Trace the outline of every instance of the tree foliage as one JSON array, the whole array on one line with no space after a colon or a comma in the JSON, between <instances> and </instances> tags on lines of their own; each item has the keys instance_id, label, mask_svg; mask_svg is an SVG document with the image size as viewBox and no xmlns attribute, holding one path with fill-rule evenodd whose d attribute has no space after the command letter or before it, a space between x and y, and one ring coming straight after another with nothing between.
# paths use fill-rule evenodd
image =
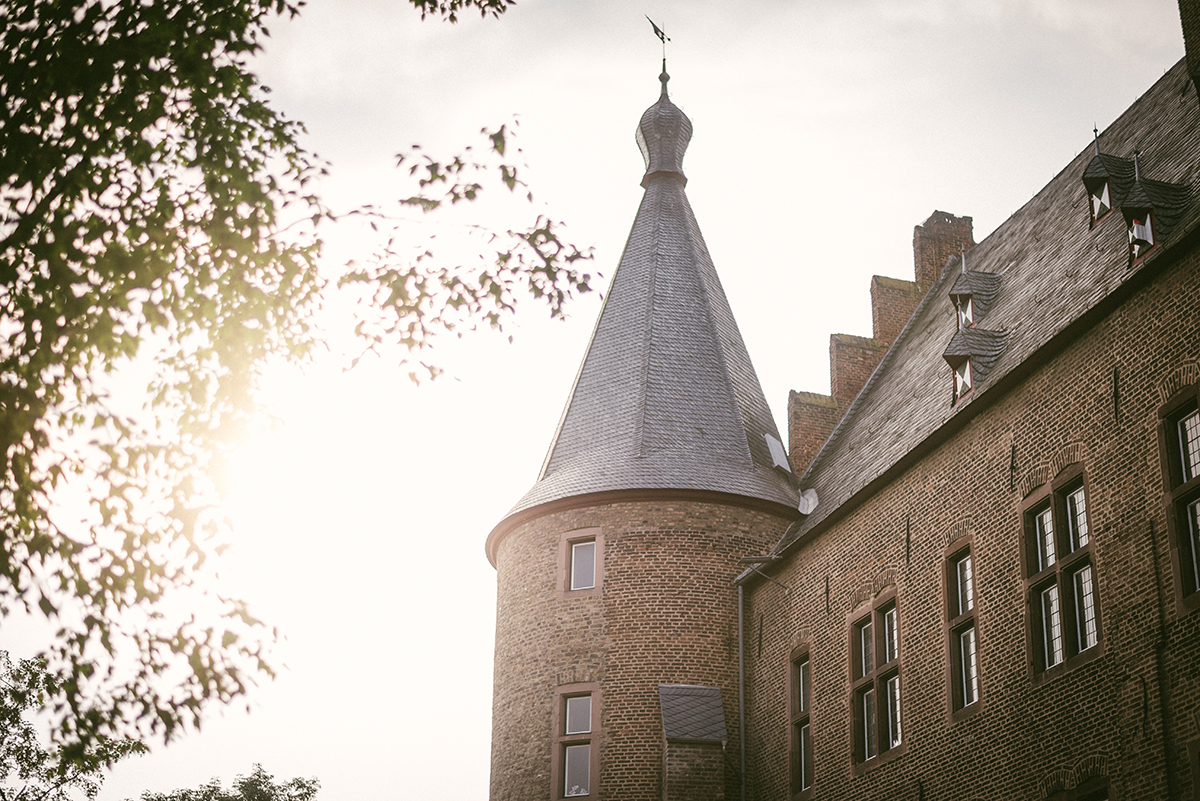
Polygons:
<instances>
[{"instance_id":1,"label":"tree foliage","mask_svg":"<svg viewBox=\"0 0 1200 801\"><path fill-rule=\"evenodd\" d=\"M43 692L57 744L77 758L125 735L168 738L201 721L205 707L241 696L257 675L272 672L262 642L270 634L240 600L217 597L214 617L178 620L164 613L165 600L192 583L222 527L212 472L257 413L254 395L262 366L273 358L303 359L319 340L309 321L327 287L319 267L320 227L336 220L309 188L324 167L299 144L302 127L273 108L247 63L268 34L267 21L301 9L289 0L157 0L153 2L10 0L0 5L0 510L0 618L19 612L44 616L59 628L43 655L48 677ZM482 270L437 266L425 258L397 265L390 247L341 282L367 288L379 311L362 332L371 346L390 340L419 351L434 333L475 318L499 327L523 288L558 312L571 291L587 291L590 278L575 267L586 254L558 240L555 224L540 218L526 231L508 231ZM418 187L405 204L426 210L474 198L493 174L510 192L524 189L506 155L505 129L488 133L490 161L409 159ZM498 16L512 0L410 0L419 11L453 22L467 8ZM143 409L131 408L114 388L131 365L149 373ZM68 512L61 499L72 493L87 498L88 510Z\"/></svg>"},{"instance_id":2,"label":"tree foliage","mask_svg":"<svg viewBox=\"0 0 1200 801\"><path fill-rule=\"evenodd\" d=\"M197 789L180 789L167 794L147 792L141 796L141 801L312 801L316 796L321 783L316 779L295 778L285 782L276 783L273 777L264 771L261 765L256 764L250 775L237 777L229 790L224 789L217 778Z\"/></svg>"},{"instance_id":3,"label":"tree foliage","mask_svg":"<svg viewBox=\"0 0 1200 801\"><path fill-rule=\"evenodd\" d=\"M52 679L37 660L12 660L7 652L0 651L0 801L69 801L82 795L90 799L96 796L101 786L103 770L122 758L145 750L143 745L133 740L100 738L87 749L68 756L58 749L46 746L29 717L57 692Z\"/></svg>"}]
</instances>

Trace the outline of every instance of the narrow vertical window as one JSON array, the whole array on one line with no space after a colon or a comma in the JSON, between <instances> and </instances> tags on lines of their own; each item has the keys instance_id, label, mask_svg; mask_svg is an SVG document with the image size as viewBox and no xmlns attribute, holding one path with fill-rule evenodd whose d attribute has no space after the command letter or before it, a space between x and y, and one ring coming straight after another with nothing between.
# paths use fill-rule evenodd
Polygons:
<instances>
[{"instance_id":1,"label":"narrow vertical window","mask_svg":"<svg viewBox=\"0 0 1200 801\"><path fill-rule=\"evenodd\" d=\"M960 662L958 667L961 684L962 707L969 706L977 701L979 697L976 652L975 631L974 627L969 627L958 634Z\"/></svg>"},{"instance_id":2,"label":"narrow vertical window","mask_svg":"<svg viewBox=\"0 0 1200 801\"><path fill-rule=\"evenodd\" d=\"M791 791L793 795L804 793L812 787L813 779L812 731L811 724L811 670L809 654L805 652L793 652L789 673L790 695L789 715L791 744L790 755Z\"/></svg>"},{"instance_id":3,"label":"narrow vertical window","mask_svg":"<svg viewBox=\"0 0 1200 801\"><path fill-rule=\"evenodd\" d=\"M1186 534L1183 558L1183 570L1188 580L1186 583L1191 592L1196 592L1200 587L1200 499L1188 505L1186 511Z\"/></svg>"},{"instance_id":4,"label":"narrow vertical window","mask_svg":"<svg viewBox=\"0 0 1200 801\"><path fill-rule=\"evenodd\" d=\"M863 743L863 752L864 760L870 760L878 755L877 726L875 695L875 687L870 687L863 693L862 698L864 724L863 731L864 738Z\"/></svg>"},{"instance_id":5,"label":"narrow vertical window","mask_svg":"<svg viewBox=\"0 0 1200 801\"><path fill-rule=\"evenodd\" d=\"M1029 596L1029 615L1035 679L1053 668L1056 675L1100 654L1101 624L1092 529L1089 523L1086 483L1077 468L1063 470L1059 479L1033 496L1034 510L1026 513L1026 553L1030 554L1026 585Z\"/></svg>"},{"instance_id":6,"label":"narrow vertical window","mask_svg":"<svg viewBox=\"0 0 1200 801\"><path fill-rule=\"evenodd\" d=\"M978 706L973 707L980 699L977 654L975 588L974 584L975 576L973 555L970 544L964 546L961 542L954 545L946 564L946 635L948 639L949 662L948 679L951 719L955 721L979 710Z\"/></svg>"},{"instance_id":7,"label":"narrow vertical window","mask_svg":"<svg viewBox=\"0 0 1200 801\"><path fill-rule=\"evenodd\" d=\"M865 767L877 758L882 760L898 754L903 743L901 723L902 710L901 689L901 631L898 618L898 605L893 594L889 593L876 601L872 609L851 626L851 644L853 672L851 692L854 726L853 737L855 762Z\"/></svg>"},{"instance_id":8,"label":"narrow vertical window","mask_svg":"<svg viewBox=\"0 0 1200 801\"><path fill-rule=\"evenodd\" d=\"M561 685L556 692L554 702L553 727L552 798L593 800L597 798L598 743L596 733L599 717L598 685L594 683Z\"/></svg>"},{"instance_id":9,"label":"narrow vertical window","mask_svg":"<svg viewBox=\"0 0 1200 801\"><path fill-rule=\"evenodd\" d=\"M955 378L955 398L962 398L972 387L972 371L970 358L965 358L961 364L954 368Z\"/></svg>"},{"instance_id":10,"label":"narrow vertical window","mask_svg":"<svg viewBox=\"0 0 1200 801\"><path fill-rule=\"evenodd\" d=\"M1076 641L1081 652L1097 644L1097 639L1091 566L1086 566L1074 574Z\"/></svg>"},{"instance_id":11,"label":"narrow vertical window","mask_svg":"<svg viewBox=\"0 0 1200 801\"><path fill-rule=\"evenodd\" d=\"M571 571L570 590L576 590L591 589L595 587L595 540L582 542L576 542L571 545Z\"/></svg>"},{"instance_id":12,"label":"narrow vertical window","mask_svg":"<svg viewBox=\"0 0 1200 801\"><path fill-rule=\"evenodd\" d=\"M1182 466L1183 480L1187 481L1196 477L1196 470L1200 463L1200 412L1195 410L1178 421L1178 437Z\"/></svg>"},{"instance_id":13,"label":"narrow vertical window","mask_svg":"<svg viewBox=\"0 0 1200 801\"><path fill-rule=\"evenodd\" d=\"M1047 668L1057 665L1063 661L1063 650L1059 612L1059 598L1057 585L1052 585L1041 592L1041 618L1043 637L1043 650L1045 666Z\"/></svg>"},{"instance_id":14,"label":"narrow vertical window","mask_svg":"<svg viewBox=\"0 0 1200 801\"><path fill-rule=\"evenodd\" d=\"M1168 530L1177 608L1180 614L1189 614L1200 609L1200 407L1200 381L1179 390L1160 411L1160 438L1164 485L1171 512L1168 518Z\"/></svg>"}]
</instances>

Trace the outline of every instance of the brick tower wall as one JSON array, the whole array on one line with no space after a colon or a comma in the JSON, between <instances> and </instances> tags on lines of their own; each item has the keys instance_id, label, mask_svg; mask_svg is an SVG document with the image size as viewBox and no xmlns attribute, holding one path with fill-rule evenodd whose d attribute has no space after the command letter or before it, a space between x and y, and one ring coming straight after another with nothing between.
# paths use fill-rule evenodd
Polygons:
<instances>
[{"instance_id":1,"label":"brick tower wall","mask_svg":"<svg viewBox=\"0 0 1200 801\"><path fill-rule=\"evenodd\" d=\"M920 296L924 296L940 276L943 268L950 257L959 255L962 250L968 251L974 246L972 217L966 216L959 217L945 211L936 211L922 224L915 226L913 240L915 276Z\"/></svg>"},{"instance_id":2,"label":"brick tower wall","mask_svg":"<svg viewBox=\"0 0 1200 801\"><path fill-rule=\"evenodd\" d=\"M732 581L741 571L739 557L765 552L781 535L790 521L765 512L709 503L666 501L609 504L545 515L515 528L499 544L496 559L498 586L493 708L491 801L525 801L559 797L552 786L553 707L558 686L579 682L596 683L600 711L598 798L625 801L660 801L663 791L664 739L658 695L659 683L692 684L721 687L729 742L724 754L725 798L738 797L737 591ZM599 527L603 536L603 578L599 595L563 598L559 590L559 543L566 532Z\"/></svg>"}]
</instances>

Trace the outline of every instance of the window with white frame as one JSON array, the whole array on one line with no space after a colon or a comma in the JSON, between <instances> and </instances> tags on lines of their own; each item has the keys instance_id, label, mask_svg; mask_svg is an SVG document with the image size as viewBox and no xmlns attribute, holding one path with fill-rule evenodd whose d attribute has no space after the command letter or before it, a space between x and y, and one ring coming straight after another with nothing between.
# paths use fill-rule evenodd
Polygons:
<instances>
[{"instance_id":1,"label":"window with white frame","mask_svg":"<svg viewBox=\"0 0 1200 801\"><path fill-rule=\"evenodd\" d=\"M973 548L969 543L956 546L946 564L946 631L949 642L950 666L950 696L952 719L957 719L977 706L981 696L978 660L978 636L976 618L975 571Z\"/></svg>"},{"instance_id":2,"label":"window with white frame","mask_svg":"<svg viewBox=\"0 0 1200 801\"><path fill-rule=\"evenodd\" d=\"M560 537L559 556L559 597L565 599L573 597L597 595L601 592L603 573L603 530L597 527L564 532Z\"/></svg>"},{"instance_id":3,"label":"window with white frame","mask_svg":"<svg viewBox=\"0 0 1200 801\"><path fill-rule=\"evenodd\" d=\"M598 798L598 742L596 738L596 727L599 718L597 684L560 685L555 695L553 743L554 747L552 798L589 801Z\"/></svg>"},{"instance_id":4,"label":"window with white frame","mask_svg":"<svg viewBox=\"0 0 1200 801\"><path fill-rule=\"evenodd\" d=\"M1184 613L1200 608L1200 408L1197 404L1197 384L1184 389L1163 410L1162 436L1164 473L1164 487L1171 512L1168 523L1177 602Z\"/></svg>"},{"instance_id":5,"label":"window with white frame","mask_svg":"<svg viewBox=\"0 0 1200 801\"><path fill-rule=\"evenodd\" d=\"M797 799L806 799L810 797L813 784L813 763L811 709L811 685L812 679L810 654L806 649L793 651L789 669L789 736L790 740L789 759L791 796Z\"/></svg>"},{"instance_id":6,"label":"window with white frame","mask_svg":"<svg viewBox=\"0 0 1200 801\"><path fill-rule=\"evenodd\" d=\"M1069 667L1098 655L1101 639L1099 598L1095 579L1094 556L1089 528L1086 488L1082 477L1076 469L1068 478L1032 495L1033 501L1026 511L1026 586L1028 591L1030 628L1035 674L1045 675L1065 665Z\"/></svg>"},{"instance_id":7,"label":"window with white frame","mask_svg":"<svg viewBox=\"0 0 1200 801\"><path fill-rule=\"evenodd\" d=\"M897 754L903 742L900 655L900 633L897 602L894 594L885 594L878 599L869 612L856 620L851 627L852 701L854 728L854 755L856 763L866 766L885 756Z\"/></svg>"}]
</instances>

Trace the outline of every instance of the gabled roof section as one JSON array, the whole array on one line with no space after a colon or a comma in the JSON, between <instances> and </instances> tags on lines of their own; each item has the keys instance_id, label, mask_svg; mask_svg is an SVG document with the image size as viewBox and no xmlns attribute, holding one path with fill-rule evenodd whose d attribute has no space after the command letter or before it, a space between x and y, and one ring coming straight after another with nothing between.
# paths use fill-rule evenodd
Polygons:
<instances>
[{"instance_id":1,"label":"gabled roof section","mask_svg":"<svg viewBox=\"0 0 1200 801\"><path fill-rule=\"evenodd\" d=\"M970 295L973 301L975 319L979 320L986 316L994 302L1000 286L1001 280L999 276L974 270L967 270L962 273L951 288L949 293L950 297Z\"/></svg>"},{"instance_id":2,"label":"gabled roof section","mask_svg":"<svg viewBox=\"0 0 1200 801\"><path fill-rule=\"evenodd\" d=\"M963 358L971 358L974 370L974 376L977 381L983 381L1004 350L1008 332L969 328L963 328L956 331L943 353L943 358L953 366Z\"/></svg>"},{"instance_id":3,"label":"gabled roof section","mask_svg":"<svg viewBox=\"0 0 1200 801\"><path fill-rule=\"evenodd\" d=\"M1098 137L1105 150L1131 162L1136 148L1141 148L1141 176L1155 175L1155 183L1141 178L1148 197L1160 183L1181 185L1170 197L1148 198L1171 211L1173 227L1141 261L1130 264L1128 232L1121 215L1109 215L1093 225L1079 178L1096 153L1088 146L1043 189L969 253L973 269L998 276L1003 283L987 316L988 328L1007 335L989 373L956 406L951 401L942 353L956 334L956 314L944 298L960 275L955 263L948 264L799 481L802 489L815 489L821 503L809 515L791 526L773 552L778 554L833 515L861 491L907 463L906 457L954 430L1005 387L1004 379L1090 310L1144 271L1152 270L1171 248L1200 224L1200 203L1195 202L1200 159L1200 104L1182 59ZM956 347L994 349L995 343L969 342L969 330ZM1121 163L1107 162L1115 181L1124 168Z\"/></svg>"},{"instance_id":4,"label":"gabled roof section","mask_svg":"<svg viewBox=\"0 0 1200 801\"><path fill-rule=\"evenodd\" d=\"M774 464L766 435L781 439L684 190L682 158L693 129L689 120L668 98L664 71L662 96L642 117L637 136L646 160L645 193L573 388L537 483L508 515L567 498L611 491L672 489L715 491L796 508L798 501L792 474Z\"/></svg>"}]
</instances>

